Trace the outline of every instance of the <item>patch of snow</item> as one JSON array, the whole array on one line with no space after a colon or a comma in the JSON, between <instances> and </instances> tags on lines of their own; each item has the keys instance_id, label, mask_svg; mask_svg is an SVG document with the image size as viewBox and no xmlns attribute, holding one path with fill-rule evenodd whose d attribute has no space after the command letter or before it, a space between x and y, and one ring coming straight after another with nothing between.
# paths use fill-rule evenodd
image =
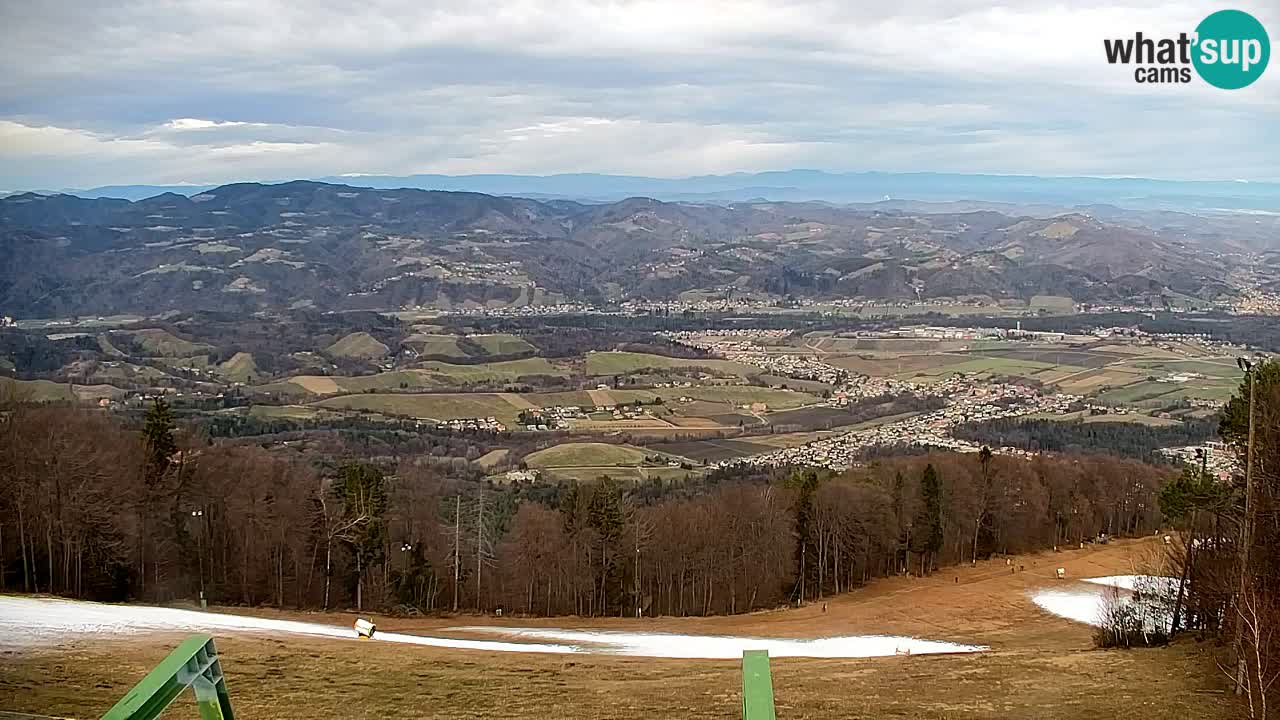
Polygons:
<instances>
[{"instance_id":1,"label":"patch of snow","mask_svg":"<svg viewBox=\"0 0 1280 720\"><path fill-rule=\"evenodd\" d=\"M1180 579L1171 577L1143 575L1125 575L1083 579L1085 585L1070 589L1043 589L1030 593L1031 599L1037 606L1054 615L1094 626L1101 626L1107 616L1109 607L1118 602L1122 606L1131 606L1142 625L1149 628L1168 627L1172 619L1172 608Z\"/></svg>"},{"instance_id":2,"label":"patch of snow","mask_svg":"<svg viewBox=\"0 0 1280 720\"><path fill-rule=\"evenodd\" d=\"M1121 575L1084 579L1085 582L1109 587L1113 587L1132 592L1138 590L1145 592L1176 592L1180 578L1145 575Z\"/></svg>"},{"instance_id":3,"label":"patch of snow","mask_svg":"<svg viewBox=\"0 0 1280 720\"><path fill-rule=\"evenodd\" d=\"M1105 607L1104 600L1104 593L1100 591L1083 591L1075 592L1055 590L1047 590L1034 593L1031 599L1035 604L1051 614L1078 622L1096 626L1100 624Z\"/></svg>"},{"instance_id":4,"label":"patch of snow","mask_svg":"<svg viewBox=\"0 0 1280 720\"><path fill-rule=\"evenodd\" d=\"M566 642L583 647L585 651L643 657L702 659L739 659L745 649L766 649L772 657L806 657L831 658L876 657L911 654L969 653L987 650L985 646L966 645L899 636L868 635L831 637L812 639L795 639L604 631L490 627L459 627L450 630L491 633L512 637Z\"/></svg>"},{"instance_id":5,"label":"patch of snow","mask_svg":"<svg viewBox=\"0 0 1280 720\"><path fill-rule=\"evenodd\" d=\"M56 645L73 636L130 635L156 631L211 632L216 631L257 632L352 639L358 639L353 628L275 619L149 606L115 605L47 598L0 596L0 647L11 646L21 647ZM378 640L449 648L513 652L571 653L580 651L573 646L480 641L378 632L374 638Z\"/></svg>"},{"instance_id":6,"label":"patch of snow","mask_svg":"<svg viewBox=\"0 0 1280 720\"><path fill-rule=\"evenodd\" d=\"M740 657L744 649L766 649L773 657L875 657L892 655L979 652L987 647L891 636L852 636L811 639L789 639L575 630L488 627L462 627L449 630L492 633L514 640L551 641L533 642L464 639L377 631L374 640L454 649L505 652L612 654L647 657L707 659L731 659ZM50 598L0 596L0 647L54 646L72 638L135 635L150 632L245 632L356 639L355 629L314 623L152 606L106 604Z\"/></svg>"}]
</instances>

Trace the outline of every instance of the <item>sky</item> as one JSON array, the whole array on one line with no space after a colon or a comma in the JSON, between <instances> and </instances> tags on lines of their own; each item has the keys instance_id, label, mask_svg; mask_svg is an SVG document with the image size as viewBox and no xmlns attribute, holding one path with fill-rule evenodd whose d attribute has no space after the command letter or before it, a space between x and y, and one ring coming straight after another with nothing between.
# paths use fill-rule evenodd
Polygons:
<instances>
[{"instance_id":1,"label":"sky","mask_svg":"<svg viewBox=\"0 0 1280 720\"><path fill-rule=\"evenodd\" d=\"M0 2L0 190L84 188L110 184L202 184L354 174L599 172L667 177L806 168L834 171L946 172L1245 180L1280 180L1280 66L1244 90L1223 91L1196 80L1190 85L1139 85L1128 68L1106 64L1102 39L1190 32L1210 12L1231 7L1251 12L1280 40L1280 0L1234 0L1231 5L1140 0L899 0L892 2L733 0L364 1L294 0L46 0L40 3Z\"/></svg>"}]
</instances>

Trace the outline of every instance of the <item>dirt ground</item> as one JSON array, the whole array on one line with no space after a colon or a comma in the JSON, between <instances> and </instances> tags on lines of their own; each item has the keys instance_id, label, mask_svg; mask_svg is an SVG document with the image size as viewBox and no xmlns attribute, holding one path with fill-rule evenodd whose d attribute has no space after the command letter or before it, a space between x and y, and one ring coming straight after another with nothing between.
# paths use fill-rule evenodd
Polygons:
<instances>
[{"instance_id":1,"label":"dirt ground","mask_svg":"<svg viewBox=\"0 0 1280 720\"><path fill-rule=\"evenodd\" d=\"M1092 649L1090 628L1040 611L1028 598L1028 590L1064 585L1053 577L1055 567L1065 567L1070 578L1133 573L1156 548L1153 541L1129 541L1109 546L1015 558L1011 569L1000 559L940 572L929 578L892 578L848 594L797 609L715 618L606 619L448 618L378 620L380 630L441 633L447 627L469 624L597 628L788 637L884 633L989 645L992 650L977 654L854 659L774 659L772 663L778 718L1000 718L1038 720L1089 718L1227 718L1241 715L1211 657L1216 648L1188 638L1169 648L1125 651ZM636 657L494 653L358 641L230 634L216 638L238 719L333 718L731 718L740 716L740 678L738 661L646 659ZM60 648L0 654L0 709L82 718L98 717L180 641L180 635L152 635L106 641L81 639ZM353 614L263 613L347 625ZM194 704L185 698L164 717L194 718Z\"/></svg>"}]
</instances>

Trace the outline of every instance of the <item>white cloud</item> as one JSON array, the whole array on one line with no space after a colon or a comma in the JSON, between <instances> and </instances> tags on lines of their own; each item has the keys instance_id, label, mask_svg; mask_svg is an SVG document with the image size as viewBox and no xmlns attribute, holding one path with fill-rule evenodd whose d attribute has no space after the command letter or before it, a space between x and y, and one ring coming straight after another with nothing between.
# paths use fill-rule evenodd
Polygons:
<instances>
[{"instance_id":1,"label":"white cloud","mask_svg":"<svg viewBox=\"0 0 1280 720\"><path fill-rule=\"evenodd\" d=\"M33 6L0 5L0 106L0 186L55 187L121 182L226 181L356 173L601 171L669 176L793 167L1273 179L1277 144L1268 129L1280 122L1280 67L1246 91L1222 92L1204 85L1141 87L1126 69L1105 64L1102 38L1187 31L1212 9L1191 0L1027 0L995 6L983 0L904 0L892 4L775 0L599 0L443 2L400 0L294 3L277 0L129 0L95 3L56 0ZM1280 12L1267 0L1237 2L1272 27L1280 26Z\"/></svg>"},{"instance_id":2,"label":"white cloud","mask_svg":"<svg viewBox=\"0 0 1280 720\"><path fill-rule=\"evenodd\" d=\"M162 127L166 129L179 131L196 130L215 128L242 127L251 124L249 123L230 121L215 121L192 118L177 118L164 123ZM255 122L253 125L262 125Z\"/></svg>"}]
</instances>

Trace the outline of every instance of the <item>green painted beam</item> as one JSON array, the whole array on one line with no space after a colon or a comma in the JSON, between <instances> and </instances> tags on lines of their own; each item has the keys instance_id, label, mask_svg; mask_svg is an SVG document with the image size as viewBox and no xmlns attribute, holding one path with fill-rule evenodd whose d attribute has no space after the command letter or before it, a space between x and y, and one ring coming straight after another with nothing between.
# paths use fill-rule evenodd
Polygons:
<instances>
[{"instance_id":1,"label":"green painted beam","mask_svg":"<svg viewBox=\"0 0 1280 720\"><path fill-rule=\"evenodd\" d=\"M206 635L195 635L184 641L104 715L102 720L155 720L189 685L195 694L201 720L234 720L230 702L215 646L211 637Z\"/></svg>"},{"instance_id":2,"label":"green painted beam","mask_svg":"<svg viewBox=\"0 0 1280 720\"><path fill-rule=\"evenodd\" d=\"M743 652L742 673L743 720L776 720L773 690L768 652L764 650L748 650Z\"/></svg>"}]
</instances>

